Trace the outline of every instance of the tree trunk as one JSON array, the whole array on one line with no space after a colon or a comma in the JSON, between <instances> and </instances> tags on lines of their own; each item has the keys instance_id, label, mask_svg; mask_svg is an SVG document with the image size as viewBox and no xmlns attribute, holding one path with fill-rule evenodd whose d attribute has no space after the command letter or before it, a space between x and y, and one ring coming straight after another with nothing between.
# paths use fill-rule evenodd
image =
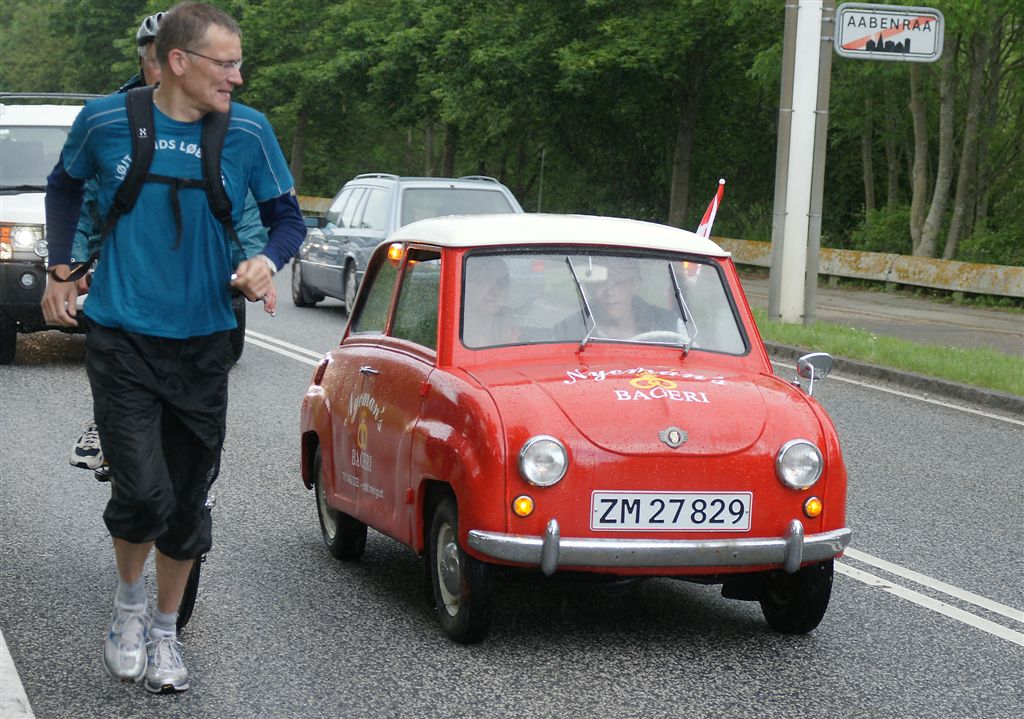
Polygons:
<instances>
[{"instance_id":1,"label":"tree trunk","mask_svg":"<svg viewBox=\"0 0 1024 719\"><path fill-rule=\"evenodd\" d=\"M864 103L861 126L861 148L863 179L865 198L865 220L875 210L874 172L873 165L873 122L872 117L873 105L872 100L869 96Z\"/></svg>"},{"instance_id":2,"label":"tree trunk","mask_svg":"<svg viewBox=\"0 0 1024 719\"><path fill-rule=\"evenodd\" d=\"M686 58L683 75L685 79L678 88L676 135L672 153L672 174L670 182L668 224L672 226L681 227L686 220L689 209L692 173L692 159L696 125L699 112L699 102L708 68L703 55L691 55Z\"/></svg>"},{"instance_id":3,"label":"tree trunk","mask_svg":"<svg viewBox=\"0 0 1024 719\"><path fill-rule=\"evenodd\" d=\"M977 157L978 137L980 118L983 108L983 85L985 64L988 58L989 39L985 31L972 34L969 55L969 87L962 146L953 213L942 256L945 259L952 259L955 255L960 238L970 232L970 220L976 197Z\"/></svg>"},{"instance_id":4,"label":"tree trunk","mask_svg":"<svg viewBox=\"0 0 1024 719\"><path fill-rule=\"evenodd\" d=\"M989 151L991 140L998 118L1000 89L1004 72L1002 46L1004 27L1004 17L1000 17L997 21L989 48L988 69L988 83L986 87L984 116L979 134L978 155L977 166L978 170L974 228L984 226L987 222L988 211L993 177L992 156Z\"/></svg>"},{"instance_id":5,"label":"tree trunk","mask_svg":"<svg viewBox=\"0 0 1024 719\"><path fill-rule=\"evenodd\" d=\"M291 155L290 170L293 177L294 186L297 192L301 186L303 174L306 119L307 121L306 113L300 111L297 121L296 126L291 145Z\"/></svg>"},{"instance_id":6,"label":"tree trunk","mask_svg":"<svg viewBox=\"0 0 1024 719\"><path fill-rule=\"evenodd\" d=\"M433 176L434 170L434 143L433 122L428 119L424 132L424 168L423 172L425 177L429 177Z\"/></svg>"},{"instance_id":7,"label":"tree trunk","mask_svg":"<svg viewBox=\"0 0 1024 719\"><path fill-rule=\"evenodd\" d=\"M895 134L897 130L896 110L892 95L886 93L885 100L886 133L885 140L885 154L887 170L887 195L886 202L889 207L895 207L900 202L899 181L899 160Z\"/></svg>"},{"instance_id":8,"label":"tree trunk","mask_svg":"<svg viewBox=\"0 0 1024 719\"><path fill-rule=\"evenodd\" d=\"M912 253L918 256L925 216L925 204L928 185L928 130L927 109L923 95L922 76L927 71L917 63L911 63L909 68L910 82L910 97L909 106L912 118L914 142L912 170L912 183L910 229L912 241Z\"/></svg>"},{"instance_id":9,"label":"tree trunk","mask_svg":"<svg viewBox=\"0 0 1024 719\"><path fill-rule=\"evenodd\" d=\"M454 166L456 150L456 141L457 131L455 125L447 124L445 128L444 152L442 160L442 176L447 177L452 177L454 173Z\"/></svg>"},{"instance_id":10,"label":"tree trunk","mask_svg":"<svg viewBox=\"0 0 1024 719\"><path fill-rule=\"evenodd\" d=\"M959 38L955 38L948 47L944 48L940 84L939 147L937 167L931 205L921 231L921 240L915 254L927 257L935 257L938 237L941 230L949 199L949 191L953 176L956 67Z\"/></svg>"},{"instance_id":11,"label":"tree trunk","mask_svg":"<svg viewBox=\"0 0 1024 719\"><path fill-rule=\"evenodd\" d=\"M672 162L672 174L670 186L668 225L676 227L683 227L689 208L692 152L698 111L697 101L700 83L698 76L693 76L680 90L678 101L678 117Z\"/></svg>"}]
</instances>

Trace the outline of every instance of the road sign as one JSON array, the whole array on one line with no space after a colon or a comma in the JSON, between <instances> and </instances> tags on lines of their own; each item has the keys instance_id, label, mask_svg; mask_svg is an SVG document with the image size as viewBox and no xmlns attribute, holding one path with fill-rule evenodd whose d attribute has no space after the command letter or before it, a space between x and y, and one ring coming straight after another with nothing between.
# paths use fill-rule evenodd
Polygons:
<instances>
[{"instance_id":1,"label":"road sign","mask_svg":"<svg viewBox=\"0 0 1024 719\"><path fill-rule=\"evenodd\" d=\"M851 58L892 61L933 62L941 57L943 47L944 17L940 11L932 8L860 3L844 3L837 8L834 50L840 56Z\"/></svg>"}]
</instances>

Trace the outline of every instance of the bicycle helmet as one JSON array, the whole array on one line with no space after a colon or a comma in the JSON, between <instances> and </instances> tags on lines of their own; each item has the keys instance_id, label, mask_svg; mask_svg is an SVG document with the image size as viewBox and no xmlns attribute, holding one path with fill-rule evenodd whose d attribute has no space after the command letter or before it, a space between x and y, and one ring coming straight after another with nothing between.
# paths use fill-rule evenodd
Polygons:
<instances>
[{"instance_id":1,"label":"bicycle helmet","mask_svg":"<svg viewBox=\"0 0 1024 719\"><path fill-rule=\"evenodd\" d=\"M138 46L143 46L154 41L159 25L165 14L164 12L159 12L145 18L141 24L136 34L136 41Z\"/></svg>"}]
</instances>

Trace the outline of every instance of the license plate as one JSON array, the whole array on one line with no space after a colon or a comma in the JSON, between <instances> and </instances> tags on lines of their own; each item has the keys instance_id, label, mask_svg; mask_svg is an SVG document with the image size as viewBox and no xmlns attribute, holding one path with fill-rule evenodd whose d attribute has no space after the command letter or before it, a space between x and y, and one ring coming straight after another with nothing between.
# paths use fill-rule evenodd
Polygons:
<instances>
[{"instance_id":1,"label":"license plate","mask_svg":"<svg viewBox=\"0 0 1024 719\"><path fill-rule=\"evenodd\" d=\"M592 492L591 530L692 531L727 531L736 532L749 531L752 505L752 492L709 493L705 492L601 492Z\"/></svg>"}]
</instances>

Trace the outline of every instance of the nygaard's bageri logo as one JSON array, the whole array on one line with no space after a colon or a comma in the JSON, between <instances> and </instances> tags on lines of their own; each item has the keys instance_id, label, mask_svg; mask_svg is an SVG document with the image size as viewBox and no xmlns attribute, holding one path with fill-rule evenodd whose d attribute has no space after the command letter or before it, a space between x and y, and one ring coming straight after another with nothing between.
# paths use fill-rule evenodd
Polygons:
<instances>
[{"instance_id":1,"label":"nygaard's bageri logo","mask_svg":"<svg viewBox=\"0 0 1024 719\"><path fill-rule=\"evenodd\" d=\"M632 392L625 390L614 390L616 398L621 401L629 401L666 399L672 401L691 402L709 404L710 400L705 392L684 391L677 389L677 383L664 377L648 372L629 380L629 385L635 388ZM685 440L685 432L684 436L680 443Z\"/></svg>"}]
</instances>

